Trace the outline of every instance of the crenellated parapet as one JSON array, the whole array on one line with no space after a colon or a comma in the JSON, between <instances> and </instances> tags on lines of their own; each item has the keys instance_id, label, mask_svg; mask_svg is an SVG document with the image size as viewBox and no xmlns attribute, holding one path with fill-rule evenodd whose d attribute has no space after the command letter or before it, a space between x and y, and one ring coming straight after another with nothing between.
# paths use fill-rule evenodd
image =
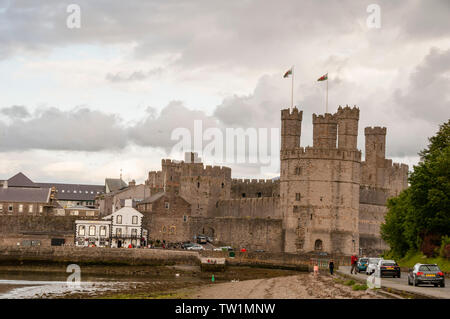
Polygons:
<instances>
[{"instance_id":1,"label":"crenellated parapet","mask_svg":"<svg viewBox=\"0 0 450 319\"><path fill-rule=\"evenodd\" d=\"M313 115L312 113L312 118L313 124L337 124L337 118L334 114L328 113L323 114L325 115L317 115L314 113Z\"/></svg>"},{"instance_id":2,"label":"crenellated parapet","mask_svg":"<svg viewBox=\"0 0 450 319\"><path fill-rule=\"evenodd\" d=\"M277 183L279 183L279 180L265 179L232 179L232 185L243 184L250 184L254 185L258 184L271 185Z\"/></svg>"},{"instance_id":3,"label":"crenellated parapet","mask_svg":"<svg viewBox=\"0 0 450 319\"><path fill-rule=\"evenodd\" d=\"M301 130L302 116L303 112L294 107L292 110L288 109L281 110L281 149L289 149L301 146L300 145Z\"/></svg>"},{"instance_id":4,"label":"crenellated parapet","mask_svg":"<svg viewBox=\"0 0 450 319\"><path fill-rule=\"evenodd\" d=\"M294 159L323 159L344 160L360 162L361 160L361 151L357 150L328 149L320 149L313 147L300 147L295 149L289 150L282 150L280 154L281 160Z\"/></svg>"},{"instance_id":5,"label":"crenellated parapet","mask_svg":"<svg viewBox=\"0 0 450 319\"><path fill-rule=\"evenodd\" d=\"M377 126L375 127L365 127L365 131L364 129L365 135L386 135L386 131L387 131L386 127L381 127Z\"/></svg>"},{"instance_id":6,"label":"crenellated parapet","mask_svg":"<svg viewBox=\"0 0 450 319\"><path fill-rule=\"evenodd\" d=\"M347 105L346 106L346 107L339 106L338 109L337 113L335 113L335 116L340 119L350 119L359 120L359 115L360 109L355 106L352 108Z\"/></svg>"},{"instance_id":7,"label":"crenellated parapet","mask_svg":"<svg viewBox=\"0 0 450 319\"><path fill-rule=\"evenodd\" d=\"M291 120L302 121L302 117L303 111L299 111L297 107L295 107L291 110L292 109L285 109L281 110L281 119L284 120Z\"/></svg>"}]
</instances>

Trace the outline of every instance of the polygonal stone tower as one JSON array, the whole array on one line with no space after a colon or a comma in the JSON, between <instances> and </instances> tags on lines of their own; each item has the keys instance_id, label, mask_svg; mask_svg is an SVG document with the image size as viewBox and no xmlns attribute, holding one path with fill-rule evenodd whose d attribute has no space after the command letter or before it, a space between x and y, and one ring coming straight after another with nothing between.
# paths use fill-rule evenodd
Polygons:
<instances>
[{"instance_id":1,"label":"polygonal stone tower","mask_svg":"<svg viewBox=\"0 0 450 319\"><path fill-rule=\"evenodd\" d=\"M359 114L359 108L338 108L338 113L319 115L313 114L313 147L302 147L290 140L286 139L280 154L280 207L282 212L285 237L284 251L296 253L315 252L323 252L343 254L357 253L359 248L359 193L361 158L361 152L356 148ZM282 110L282 120L293 117L287 110ZM295 132L300 132L300 128L296 128Z\"/></svg>"}]
</instances>

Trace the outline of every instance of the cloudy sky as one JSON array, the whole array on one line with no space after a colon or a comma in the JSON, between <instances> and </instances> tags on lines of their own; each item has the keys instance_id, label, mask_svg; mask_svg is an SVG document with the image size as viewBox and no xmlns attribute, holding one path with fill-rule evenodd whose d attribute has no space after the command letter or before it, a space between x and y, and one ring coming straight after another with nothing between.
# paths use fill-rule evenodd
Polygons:
<instances>
[{"instance_id":1,"label":"cloudy sky","mask_svg":"<svg viewBox=\"0 0 450 319\"><path fill-rule=\"evenodd\" d=\"M173 129L183 127L192 129L194 120L202 120L204 127L279 128L280 109L290 106L291 80L281 77L286 70L295 65L295 104L303 111L302 146L312 145L311 113L325 113L325 84L315 80L325 73L329 72L329 110L334 112L339 105L357 105L360 109L358 148L364 151L364 126L387 126L387 157L412 165L418 162L417 152L426 146L427 140L450 115L450 4L449 0L419 1L270 1L243 0L235 1L198 0L186 1L79 1L75 0L15 1L0 0L0 179L6 179L20 170L36 181L103 183L105 177L118 177L122 168L125 180L143 181L148 171L160 169L160 159L169 156L175 141L171 140ZM261 171L257 165L236 165L232 165L234 177L270 178L279 174L276 169ZM68 28L67 21L74 12L67 9L70 4L77 4L81 9L80 28ZM367 21L374 12L366 10L371 3L379 4L381 28L371 28Z\"/></svg>"}]
</instances>

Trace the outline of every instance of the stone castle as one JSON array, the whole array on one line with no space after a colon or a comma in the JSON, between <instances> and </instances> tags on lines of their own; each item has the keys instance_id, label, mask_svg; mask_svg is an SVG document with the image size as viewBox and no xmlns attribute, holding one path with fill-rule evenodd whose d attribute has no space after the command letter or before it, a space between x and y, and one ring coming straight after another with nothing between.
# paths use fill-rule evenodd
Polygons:
<instances>
[{"instance_id":1,"label":"stone castle","mask_svg":"<svg viewBox=\"0 0 450 319\"><path fill-rule=\"evenodd\" d=\"M302 114L297 108L281 110L281 121L280 180L240 180L231 178L231 169L227 167L205 166L195 153L188 153L184 161L162 160L162 171L150 171L145 184L150 188L151 197L137 204L138 209L145 214L150 239L171 242L191 240L194 235L202 234L213 237L219 242L249 249L295 253L323 252L348 255L354 253L367 254L380 252L388 248L380 236L379 229L387 210L386 202L389 197L394 196L407 187L408 166L385 158L386 128L365 127L365 161L361 161L361 151L357 149L359 108L338 107L336 114L313 115L313 147L304 147L300 145Z\"/></svg>"}]
</instances>

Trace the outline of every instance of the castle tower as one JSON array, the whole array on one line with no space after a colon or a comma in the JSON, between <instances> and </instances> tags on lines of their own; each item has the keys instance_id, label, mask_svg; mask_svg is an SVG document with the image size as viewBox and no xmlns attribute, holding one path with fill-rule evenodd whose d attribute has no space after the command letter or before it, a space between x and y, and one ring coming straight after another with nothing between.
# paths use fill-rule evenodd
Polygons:
<instances>
[{"instance_id":1,"label":"castle tower","mask_svg":"<svg viewBox=\"0 0 450 319\"><path fill-rule=\"evenodd\" d=\"M340 105L336 114L338 126L338 149L356 149L357 147L358 126L359 116L359 109L355 107L351 108L347 106L343 108Z\"/></svg>"},{"instance_id":2,"label":"castle tower","mask_svg":"<svg viewBox=\"0 0 450 319\"><path fill-rule=\"evenodd\" d=\"M281 109L281 149L291 149L298 148L300 145L302 114L303 112L294 107L291 113L290 109Z\"/></svg>"},{"instance_id":3,"label":"castle tower","mask_svg":"<svg viewBox=\"0 0 450 319\"><path fill-rule=\"evenodd\" d=\"M385 155L386 133L386 127L365 127L365 158L366 172L363 183L374 186L382 187L384 186L385 172Z\"/></svg>"},{"instance_id":4,"label":"castle tower","mask_svg":"<svg viewBox=\"0 0 450 319\"><path fill-rule=\"evenodd\" d=\"M336 148L337 132L337 120L335 116L329 113L325 113L327 114L317 116L316 114L312 114L313 124L313 147L316 148L325 149Z\"/></svg>"},{"instance_id":5,"label":"castle tower","mask_svg":"<svg viewBox=\"0 0 450 319\"><path fill-rule=\"evenodd\" d=\"M283 222L284 242L284 251L294 253L323 252L342 254L358 253L359 247L359 192L361 161L361 152L356 149L356 138L359 115L359 109L341 109L336 114L313 115L313 147L299 147L295 149L282 149L280 153L280 208ZM342 128L341 149L336 148L338 125L339 121Z\"/></svg>"}]
</instances>

